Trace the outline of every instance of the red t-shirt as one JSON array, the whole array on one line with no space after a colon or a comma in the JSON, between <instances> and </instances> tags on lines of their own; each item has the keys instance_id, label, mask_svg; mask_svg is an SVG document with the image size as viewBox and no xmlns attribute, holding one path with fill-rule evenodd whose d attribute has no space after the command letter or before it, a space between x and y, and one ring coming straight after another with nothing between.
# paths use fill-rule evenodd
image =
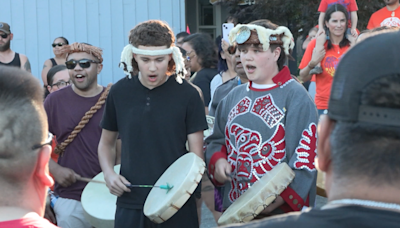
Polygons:
<instances>
[{"instance_id":1,"label":"red t-shirt","mask_svg":"<svg viewBox=\"0 0 400 228\"><path fill-rule=\"evenodd\" d=\"M334 4L340 4L346 7L346 8L348 12L348 19L349 17L348 23L348 27L351 28L351 12L356 11L358 11L358 7L356 1L354 0L321 0L321 2L318 9L319 12L323 12L325 13L328 7Z\"/></svg>"},{"instance_id":2,"label":"red t-shirt","mask_svg":"<svg viewBox=\"0 0 400 228\"><path fill-rule=\"evenodd\" d=\"M384 26L393 27L400 27L400 7L399 7L394 11L390 11L386 8L388 7L383 7L383 8L379 10L372 14L366 29L371 29Z\"/></svg>"},{"instance_id":3,"label":"red t-shirt","mask_svg":"<svg viewBox=\"0 0 400 228\"><path fill-rule=\"evenodd\" d=\"M58 226L56 226L51 223L47 220L37 215L38 216L33 216L21 218L16 220L12 220L8 221L0 222L0 228L58 228Z\"/></svg>"},{"instance_id":4,"label":"red t-shirt","mask_svg":"<svg viewBox=\"0 0 400 228\"><path fill-rule=\"evenodd\" d=\"M315 102L318 109L328 109L328 103L334 74L338 64L340 60L344 53L348 50L349 46L341 48L337 45L333 45L333 47L329 50L327 50L327 41L324 46L325 46L326 54L324 58L322 59L321 64L323 71L322 73L315 76L316 88ZM314 49L316 44L316 40L315 39L310 42L305 52L302 60L299 66L300 69L304 69L308 64L311 61L313 49Z\"/></svg>"}]
</instances>

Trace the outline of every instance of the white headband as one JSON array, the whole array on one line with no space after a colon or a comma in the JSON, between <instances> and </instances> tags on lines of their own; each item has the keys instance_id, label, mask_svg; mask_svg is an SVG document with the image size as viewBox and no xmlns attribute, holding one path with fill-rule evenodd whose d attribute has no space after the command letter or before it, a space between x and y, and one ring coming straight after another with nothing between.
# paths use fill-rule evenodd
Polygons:
<instances>
[{"instance_id":1,"label":"white headband","mask_svg":"<svg viewBox=\"0 0 400 228\"><path fill-rule=\"evenodd\" d=\"M131 73L133 72L132 61L133 57L133 53L143 55L155 56L162 55L172 54L172 57L175 63L176 73L177 77L176 78L177 82L181 84L182 83L186 73L187 73L181 51L176 47L174 46L166 49L156 50L148 50L140 49L135 47L131 44L127 44L124 48L121 54L121 61L120 66L123 70L124 68L123 62L126 66L126 71L124 70L125 74L127 75L130 80L131 78Z\"/></svg>"},{"instance_id":2,"label":"white headband","mask_svg":"<svg viewBox=\"0 0 400 228\"><path fill-rule=\"evenodd\" d=\"M256 30L258 37L259 40L263 47L264 51L268 50L270 46L270 40L272 40L271 34L272 35L283 35L281 39L283 43L283 47L286 55L289 55L289 50L293 50L293 49L295 45L294 41L293 36L289 29L283 26L279 26L278 28L274 30L265 28L266 27L250 24L238 24L238 25L234 27L231 31L229 35L229 40L231 45L233 45L236 41L238 37L241 38L240 36L241 32L246 27L250 30ZM249 35L250 38L250 34L246 34Z\"/></svg>"}]
</instances>

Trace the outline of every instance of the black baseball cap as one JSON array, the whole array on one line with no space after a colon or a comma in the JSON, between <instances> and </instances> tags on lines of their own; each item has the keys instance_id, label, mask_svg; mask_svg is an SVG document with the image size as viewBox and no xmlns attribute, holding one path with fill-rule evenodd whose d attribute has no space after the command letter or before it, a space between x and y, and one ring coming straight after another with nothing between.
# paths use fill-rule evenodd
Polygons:
<instances>
[{"instance_id":1,"label":"black baseball cap","mask_svg":"<svg viewBox=\"0 0 400 228\"><path fill-rule=\"evenodd\" d=\"M356 45L345 54L341 60L338 66L333 80L328 110L328 114L331 119L339 121L354 122L364 122L392 126L400 126L400 109L396 109L362 105L360 101L363 89L378 78L396 74L400 74L400 32L392 32L374 36L362 41Z\"/></svg>"}]
</instances>

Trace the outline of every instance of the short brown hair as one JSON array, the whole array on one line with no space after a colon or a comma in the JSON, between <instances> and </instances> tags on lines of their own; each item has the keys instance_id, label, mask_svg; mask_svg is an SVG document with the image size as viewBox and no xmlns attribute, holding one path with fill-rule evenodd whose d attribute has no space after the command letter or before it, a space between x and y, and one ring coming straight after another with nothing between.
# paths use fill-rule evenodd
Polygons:
<instances>
[{"instance_id":1,"label":"short brown hair","mask_svg":"<svg viewBox=\"0 0 400 228\"><path fill-rule=\"evenodd\" d=\"M142 46L165 46L169 48L174 45L175 37L172 30L167 23L159 20L148 20L150 21L143 22L137 25L132 29L130 30L129 37L129 43L133 45L133 46L137 48L141 45ZM168 65L167 75L172 75L175 71L175 63L172 57ZM132 58L133 73L136 74L139 72L138 65L134 58Z\"/></svg>"},{"instance_id":2,"label":"short brown hair","mask_svg":"<svg viewBox=\"0 0 400 228\"><path fill-rule=\"evenodd\" d=\"M46 136L48 126L46 114L43 105L43 91L38 80L31 74L18 68L6 66L0 66L0 161L0 180L15 184L20 183L29 178L35 166L37 153L34 153L32 147L36 144L42 143Z\"/></svg>"}]
</instances>

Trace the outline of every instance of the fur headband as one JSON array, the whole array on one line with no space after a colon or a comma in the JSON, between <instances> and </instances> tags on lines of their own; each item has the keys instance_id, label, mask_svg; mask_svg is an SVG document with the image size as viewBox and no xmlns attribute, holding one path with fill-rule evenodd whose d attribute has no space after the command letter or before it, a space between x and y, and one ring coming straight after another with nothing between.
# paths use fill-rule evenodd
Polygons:
<instances>
[{"instance_id":1,"label":"fur headband","mask_svg":"<svg viewBox=\"0 0 400 228\"><path fill-rule=\"evenodd\" d=\"M177 82L181 84L187 72L185 68L184 60L180 51L177 47L173 46L169 48L165 49L157 50L147 50L136 48L131 44L127 44L124 48L121 54L120 66L128 77L130 80L133 69L132 64L133 54L136 54L154 56L172 54L172 57L175 63L176 74L177 76L176 78Z\"/></svg>"},{"instance_id":2,"label":"fur headband","mask_svg":"<svg viewBox=\"0 0 400 228\"><path fill-rule=\"evenodd\" d=\"M293 50L294 46L294 39L292 34L288 28L281 26L274 30L265 28L266 27L250 24L242 24L244 25L239 24L230 31L229 38L230 44L233 45L234 43L241 44L246 43L249 39L253 42L258 38L260 44L262 44L264 51L268 50L271 44L279 44L283 46L284 51L286 55L290 55L290 50Z\"/></svg>"}]
</instances>

